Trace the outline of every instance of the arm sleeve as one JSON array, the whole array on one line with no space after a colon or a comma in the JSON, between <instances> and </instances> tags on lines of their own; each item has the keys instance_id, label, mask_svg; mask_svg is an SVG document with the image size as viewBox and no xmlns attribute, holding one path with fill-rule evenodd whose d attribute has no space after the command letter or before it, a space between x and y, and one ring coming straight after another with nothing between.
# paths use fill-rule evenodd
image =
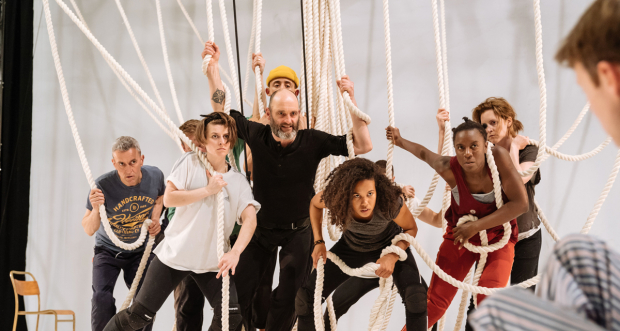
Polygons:
<instances>
[{"instance_id":1,"label":"arm sleeve","mask_svg":"<svg viewBox=\"0 0 620 331\"><path fill-rule=\"evenodd\" d=\"M239 202L237 210L236 220L238 224L242 224L241 215L246 208L250 205L252 205L255 207L257 214L260 209L261 205L254 199L251 188L248 182L247 182L244 177L240 186L240 195Z\"/></svg>"},{"instance_id":2,"label":"arm sleeve","mask_svg":"<svg viewBox=\"0 0 620 331\"><path fill-rule=\"evenodd\" d=\"M171 182L180 190L187 190L189 173L192 167L191 156L187 154L183 158L176 167L171 173L166 180Z\"/></svg>"},{"instance_id":3,"label":"arm sleeve","mask_svg":"<svg viewBox=\"0 0 620 331\"><path fill-rule=\"evenodd\" d=\"M320 146L319 151L319 157L322 158L332 155L348 156L348 151L346 141L346 135L336 136L318 130L310 129L314 139L314 143Z\"/></svg>"},{"instance_id":4,"label":"arm sleeve","mask_svg":"<svg viewBox=\"0 0 620 331\"><path fill-rule=\"evenodd\" d=\"M404 203L404 201L402 197L399 197L399 202L398 200L397 208L391 212L390 219L394 219L399 215Z\"/></svg>"},{"instance_id":5,"label":"arm sleeve","mask_svg":"<svg viewBox=\"0 0 620 331\"><path fill-rule=\"evenodd\" d=\"M539 149L537 146L529 145L519 152L519 163L530 162L535 162ZM539 168L534 174L528 183L535 185L539 184L541 180L541 174Z\"/></svg>"},{"instance_id":6,"label":"arm sleeve","mask_svg":"<svg viewBox=\"0 0 620 331\"><path fill-rule=\"evenodd\" d=\"M255 122L250 121L239 112L235 110L230 110L230 116L235 120L236 124L238 137L244 140L249 144L253 143L253 138L257 136L265 127L265 125Z\"/></svg>"},{"instance_id":7,"label":"arm sleeve","mask_svg":"<svg viewBox=\"0 0 620 331\"><path fill-rule=\"evenodd\" d=\"M156 169L158 170L159 182L160 183L158 191L158 197L163 196L165 192L166 185L165 178L163 173L160 169Z\"/></svg>"},{"instance_id":8,"label":"arm sleeve","mask_svg":"<svg viewBox=\"0 0 620 331\"><path fill-rule=\"evenodd\" d=\"M529 145L519 152L519 163L530 162L535 162L539 150L537 146L531 145Z\"/></svg>"}]
</instances>

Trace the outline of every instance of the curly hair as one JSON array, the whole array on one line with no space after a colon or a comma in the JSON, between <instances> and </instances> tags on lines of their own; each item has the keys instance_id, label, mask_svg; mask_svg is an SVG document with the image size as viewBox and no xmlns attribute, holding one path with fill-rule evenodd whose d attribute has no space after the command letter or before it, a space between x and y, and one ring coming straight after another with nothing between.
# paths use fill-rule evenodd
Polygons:
<instances>
[{"instance_id":1,"label":"curly hair","mask_svg":"<svg viewBox=\"0 0 620 331\"><path fill-rule=\"evenodd\" d=\"M322 200L328 209L331 224L335 225L344 231L351 219L352 213L350 202L355 187L358 182L362 180L374 180L376 189L376 203L374 209L381 211L385 216L397 214L400 204L399 199L402 195L402 191L400 187L387 178L378 166L370 160L362 158L357 158L346 161L331 172L327 179L328 183L323 192Z\"/></svg>"}]
</instances>

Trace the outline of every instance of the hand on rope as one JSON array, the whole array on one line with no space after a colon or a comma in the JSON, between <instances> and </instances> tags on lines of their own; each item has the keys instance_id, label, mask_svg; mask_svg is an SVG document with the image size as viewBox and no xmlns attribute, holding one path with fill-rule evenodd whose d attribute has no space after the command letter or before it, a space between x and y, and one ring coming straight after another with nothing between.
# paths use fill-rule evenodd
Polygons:
<instances>
[{"instance_id":1,"label":"hand on rope","mask_svg":"<svg viewBox=\"0 0 620 331\"><path fill-rule=\"evenodd\" d=\"M260 75L262 76L264 72L266 62L267 61L263 58L262 53L253 53L252 56L252 67L254 68L258 67L260 70Z\"/></svg>"},{"instance_id":2,"label":"hand on rope","mask_svg":"<svg viewBox=\"0 0 620 331\"><path fill-rule=\"evenodd\" d=\"M358 108L354 98L354 86L352 82L346 74L340 79L342 80L337 80L337 84L345 102L351 113L358 117L362 121L366 122L366 124L370 124L371 121L370 116L364 113Z\"/></svg>"},{"instance_id":3,"label":"hand on rope","mask_svg":"<svg viewBox=\"0 0 620 331\"><path fill-rule=\"evenodd\" d=\"M220 51L218 46L212 41L207 41L201 55L203 60L202 65L202 71L205 76L208 76L209 69L213 70L213 69L217 67L220 56Z\"/></svg>"},{"instance_id":4,"label":"hand on rope","mask_svg":"<svg viewBox=\"0 0 620 331\"><path fill-rule=\"evenodd\" d=\"M440 133L445 131L445 123L450 121L450 114L448 110L441 108L439 108L436 115L436 120L438 124L439 129Z\"/></svg>"},{"instance_id":5,"label":"hand on rope","mask_svg":"<svg viewBox=\"0 0 620 331\"><path fill-rule=\"evenodd\" d=\"M402 187L403 194L404 194L406 198L410 199L414 199L415 197L415 189L410 185L406 185Z\"/></svg>"}]
</instances>

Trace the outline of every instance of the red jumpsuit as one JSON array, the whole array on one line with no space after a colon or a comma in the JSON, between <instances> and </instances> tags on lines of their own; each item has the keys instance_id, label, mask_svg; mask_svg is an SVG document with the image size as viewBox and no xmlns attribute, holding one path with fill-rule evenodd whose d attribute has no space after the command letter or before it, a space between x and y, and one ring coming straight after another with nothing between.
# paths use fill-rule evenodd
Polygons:
<instances>
[{"instance_id":1,"label":"red jumpsuit","mask_svg":"<svg viewBox=\"0 0 620 331\"><path fill-rule=\"evenodd\" d=\"M464 179L463 171L456 157L451 157L450 165L458 187L460 204L452 197L451 205L445 215L447 222L447 229L436 259L436 264L447 273L456 279L462 281L466 276L473 264L479 260L479 254L470 252L465 248L458 249L458 245L454 245L453 229L461 217L469 214L476 215L479 219L492 213L497 210L495 202L489 204L478 202L471 194ZM510 240L503 248L488 254L487 261L478 285L483 287L494 288L506 286L509 280L514 256L514 246L517 242L518 234L516 219L510 221L512 229ZM457 288L442 280L437 275L433 274L427 296L428 308L428 325L432 326L443 316L457 292ZM489 245L497 242L503 237L504 227L500 225L487 230ZM480 237L478 233L468 240L475 245L480 245ZM484 299L486 295L478 295L478 304ZM503 200L507 202L507 196L502 192ZM491 177L490 169L486 166L490 177Z\"/></svg>"}]
</instances>

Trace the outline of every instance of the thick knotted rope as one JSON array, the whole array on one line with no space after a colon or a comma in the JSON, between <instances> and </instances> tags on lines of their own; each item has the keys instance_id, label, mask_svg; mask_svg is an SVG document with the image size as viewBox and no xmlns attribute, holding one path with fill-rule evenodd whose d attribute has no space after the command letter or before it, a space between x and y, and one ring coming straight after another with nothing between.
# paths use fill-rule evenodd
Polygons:
<instances>
[{"instance_id":1,"label":"thick knotted rope","mask_svg":"<svg viewBox=\"0 0 620 331\"><path fill-rule=\"evenodd\" d=\"M74 118L59 56L49 6L48 0L43 1L46 22L54 63L58 78L62 97L68 119L81 163L88 182L91 189L97 188L90 169ZM147 219L143 222L139 238L134 243L125 243L119 240L111 228L104 205L100 205L98 211L100 215L101 223L106 233L113 243L118 247L127 250L134 250L142 246L146 237L151 220ZM142 260L147 261L154 241L154 237L150 235L150 239L144 252ZM138 281L134 281L131 288L127 300L131 301L136 290L140 277ZM140 267L136 274L141 276L143 272L146 262L141 262ZM81 22L78 18L73 15L76 21Z\"/></svg>"},{"instance_id":2,"label":"thick knotted rope","mask_svg":"<svg viewBox=\"0 0 620 331\"><path fill-rule=\"evenodd\" d=\"M396 289L393 285L393 279L391 275L389 278L379 278L380 290L380 294L371 310L369 321L369 330L376 331L385 330L389 321L394 302ZM313 312L314 310L315 327L317 331L324 331L323 313L321 304L323 287L324 269L323 258L320 257L317 264L317 277L315 290ZM353 277L358 277L373 274L380 266L375 263L369 263L359 268L351 268L344 263L338 256L333 253L328 251L326 256L346 274ZM392 245L385 248L381 253L381 257L391 253L399 255L399 261L403 261L407 259L407 253L395 244L402 240L407 241L410 239L400 234L395 237L392 241ZM336 331L336 317L329 311L330 317L331 329Z\"/></svg>"}]
</instances>

